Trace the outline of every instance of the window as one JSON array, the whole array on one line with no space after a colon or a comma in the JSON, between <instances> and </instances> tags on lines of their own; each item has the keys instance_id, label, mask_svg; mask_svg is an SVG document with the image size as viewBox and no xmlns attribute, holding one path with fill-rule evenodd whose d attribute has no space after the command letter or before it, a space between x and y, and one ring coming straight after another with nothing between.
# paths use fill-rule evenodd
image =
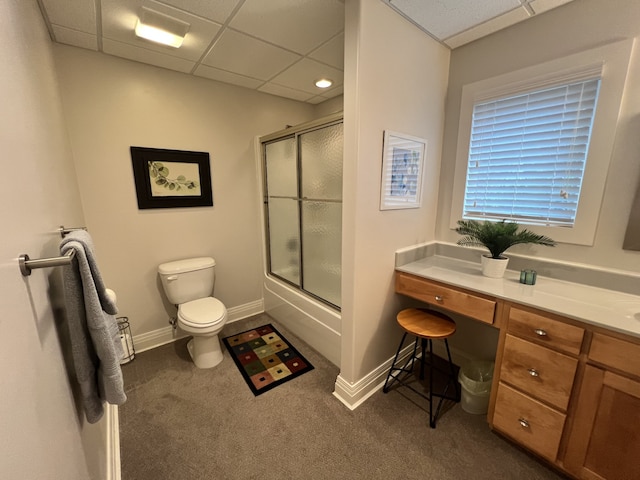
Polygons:
<instances>
[{"instance_id":1,"label":"window","mask_svg":"<svg viewBox=\"0 0 640 480\"><path fill-rule=\"evenodd\" d=\"M531 224L562 226L574 226L600 81L600 77L476 103L473 110L463 214L465 219L508 219Z\"/></svg>"},{"instance_id":2,"label":"window","mask_svg":"<svg viewBox=\"0 0 640 480\"><path fill-rule=\"evenodd\" d=\"M633 42L625 40L464 86L462 92L450 226L455 229L457 220L464 218L495 220L504 219L518 221L537 233L547 235L559 242L593 245L607 174L612 153L622 96Z\"/></svg>"}]
</instances>

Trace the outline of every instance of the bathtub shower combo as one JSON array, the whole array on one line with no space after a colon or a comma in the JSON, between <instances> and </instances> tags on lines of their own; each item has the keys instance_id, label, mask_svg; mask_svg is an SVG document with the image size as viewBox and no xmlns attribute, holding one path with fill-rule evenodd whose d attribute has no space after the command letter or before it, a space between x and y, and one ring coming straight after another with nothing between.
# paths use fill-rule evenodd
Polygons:
<instances>
[{"instance_id":1,"label":"bathtub shower combo","mask_svg":"<svg viewBox=\"0 0 640 480\"><path fill-rule=\"evenodd\" d=\"M265 278L265 311L281 322L334 363L339 364L340 340L342 201L343 126L341 113L271 134L260 139L263 180L263 191L266 247Z\"/></svg>"}]
</instances>

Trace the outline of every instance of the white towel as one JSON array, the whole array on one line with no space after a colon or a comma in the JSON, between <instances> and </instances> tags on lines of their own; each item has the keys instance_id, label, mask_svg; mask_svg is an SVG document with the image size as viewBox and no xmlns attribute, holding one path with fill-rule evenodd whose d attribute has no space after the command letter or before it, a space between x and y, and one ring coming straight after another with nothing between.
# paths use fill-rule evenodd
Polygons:
<instances>
[{"instance_id":1,"label":"white towel","mask_svg":"<svg viewBox=\"0 0 640 480\"><path fill-rule=\"evenodd\" d=\"M104 415L103 402L120 405L126 401L120 361L124 355L116 319L117 307L107 293L96 263L92 239L85 230L70 232L61 242L60 249L63 255L73 249L76 255L69 266L64 268L64 280L65 300L76 376L81 389L84 410L89 423L96 423Z\"/></svg>"}]
</instances>

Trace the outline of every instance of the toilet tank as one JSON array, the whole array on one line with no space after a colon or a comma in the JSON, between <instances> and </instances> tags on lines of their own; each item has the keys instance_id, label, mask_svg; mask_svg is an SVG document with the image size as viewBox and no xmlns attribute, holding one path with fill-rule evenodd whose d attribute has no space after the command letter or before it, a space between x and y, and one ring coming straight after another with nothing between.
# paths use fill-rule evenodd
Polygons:
<instances>
[{"instance_id":1,"label":"toilet tank","mask_svg":"<svg viewBox=\"0 0 640 480\"><path fill-rule=\"evenodd\" d=\"M199 257L169 262L159 265L158 270L164 290L170 302L177 305L201 298L212 296L215 277L214 271L215 261L212 257Z\"/></svg>"}]
</instances>

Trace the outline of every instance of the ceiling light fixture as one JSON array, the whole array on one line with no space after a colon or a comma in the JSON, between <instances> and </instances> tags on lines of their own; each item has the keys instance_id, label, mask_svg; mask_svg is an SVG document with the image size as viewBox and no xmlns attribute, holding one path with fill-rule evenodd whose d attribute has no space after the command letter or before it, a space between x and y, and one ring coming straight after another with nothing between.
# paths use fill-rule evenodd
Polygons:
<instances>
[{"instance_id":1,"label":"ceiling light fixture","mask_svg":"<svg viewBox=\"0 0 640 480\"><path fill-rule=\"evenodd\" d=\"M178 48L182 45L185 36L191 26L187 23L164 14L144 7L142 7L140 13L135 29L135 34L139 37L158 43L176 48Z\"/></svg>"},{"instance_id":2,"label":"ceiling light fixture","mask_svg":"<svg viewBox=\"0 0 640 480\"><path fill-rule=\"evenodd\" d=\"M333 84L332 80L324 78L317 80L315 83L316 86L323 89L330 87Z\"/></svg>"}]
</instances>

